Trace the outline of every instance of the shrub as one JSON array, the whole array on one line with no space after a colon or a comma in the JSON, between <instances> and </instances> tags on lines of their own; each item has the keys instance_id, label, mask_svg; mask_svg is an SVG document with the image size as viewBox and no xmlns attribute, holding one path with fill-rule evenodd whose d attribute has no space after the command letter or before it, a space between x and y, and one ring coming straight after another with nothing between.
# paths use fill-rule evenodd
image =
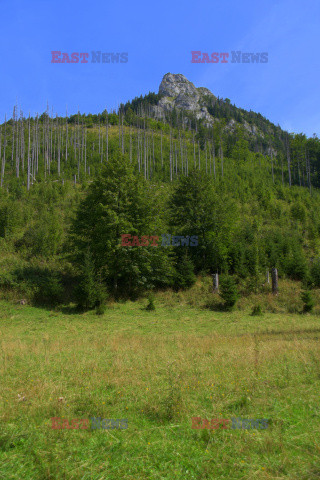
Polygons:
<instances>
[{"instance_id":1,"label":"shrub","mask_svg":"<svg viewBox=\"0 0 320 480\"><path fill-rule=\"evenodd\" d=\"M227 310L231 310L235 305L239 297L238 296L238 291L237 286L233 277L232 277L228 275L221 279L222 280L220 284L220 294L221 298L225 301L225 307Z\"/></svg>"},{"instance_id":2,"label":"shrub","mask_svg":"<svg viewBox=\"0 0 320 480\"><path fill-rule=\"evenodd\" d=\"M19 292L27 298L32 300L35 304L41 305L54 306L63 301L64 290L61 281L61 273L51 270L47 267L43 267L36 265L19 268L13 273Z\"/></svg>"},{"instance_id":3,"label":"shrub","mask_svg":"<svg viewBox=\"0 0 320 480\"><path fill-rule=\"evenodd\" d=\"M304 281L307 276L308 278L308 267L306 259L302 251L297 250L294 252L285 259L285 272L291 279L296 280L300 280Z\"/></svg>"},{"instance_id":4,"label":"shrub","mask_svg":"<svg viewBox=\"0 0 320 480\"><path fill-rule=\"evenodd\" d=\"M258 303L258 305L255 305L252 310L251 315L254 316L261 316L263 314L262 311L261 307Z\"/></svg>"},{"instance_id":5,"label":"shrub","mask_svg":"<svg viewBox=\"0 0 320 480\"><path fill-rule=\"evenodd\" d=\"M310 271L311 279L313 283L316 287L320 287L320 259L318 258L312 263Z\"/></svg>"},{"instance_id":6,"label":"shrub","mask_svg":"<svg viewBox=\"0 0 320 480\"><path fill-rule=\"evenodd\" d=\"M106 309L106 305L102 303L97 306L95 311L97 315L103 315L105 313Z\"/></svg>"},{"instance_id":7,"label":"shrub","mask_svg":"<svg viewBox=\"0 0 320 480\"><path fill-rule=\"evenodd\" d=\"M40 287L35 297L36 302L46 304L52 305L56 305L60 303L63 292L63 288L58 274L54 272L50 274L45 278Z\"/></svg>"},{"instance_id":8,"label":"shrub","mask_svg":"<svg viewBox=\"0 0 320 480\"><path fill-rule=\"evenodd\" d=\"M149 311L153 311L155 310L154 299L153 295L149 295L148 302L149 302L147 306L146 305L146 310Z\"/></svg>"},{"instance_id":9,"label":"shrub","mask_svg":"<svg viewBox=\"0 0 320 480\"><path fill-rule=\"evenodd\" d=\"M196 281L196 277L194 273L194 267L193 263L190 258L185 255L182 258L178 259L176 266L176 274L174 280L174 287L177 289L187 289L194 285L195 281Z\"/></svg>"},{"instance_id":10,"label":"shrub","mask_svg":"<svg viewBox=\"0 0 320 480\"><path fill-rule=\"evenodd\" d=\"M91 309L95 307L102 307L106 300L107 296L106 290L104 286L100 275L95 274L95 269L90 250L88 249L85 254L84 259L84 263L82 269L82 274L80 283L76 291L76 294L79 306L86 309Z\"/></svg>"},{"instance_id":11,"label":"shrub","mask_svg":"<svg viewBox=\"0 0 320 480\"><path fill-rule=\"evenodd\" d=\"M304 313L311 312L313 309L314 305L314 301L312 297L311 291L309 289L305 288L301 293L301 298L304 304L303 307L303 311Z\"/></svg>"}]
</instances>

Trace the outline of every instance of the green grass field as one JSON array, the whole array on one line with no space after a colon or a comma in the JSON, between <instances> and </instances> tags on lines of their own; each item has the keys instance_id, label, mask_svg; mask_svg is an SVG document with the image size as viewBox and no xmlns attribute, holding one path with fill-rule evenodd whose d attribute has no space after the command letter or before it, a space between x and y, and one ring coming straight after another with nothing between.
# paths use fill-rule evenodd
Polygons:
<instances>
[{"instance_id":1,"label":"green grass field","mask_svg":"<svg viewBox=\"0 0 320 480\"><path fill-rule=\"evenodd\" d=\"M34 480L57 479L124 479L128 480L157 479L288 479L311 480L320 478L320 352L319 347L320 327L319 316L282 313L266 313L260 317L252 317L246 309L230 313L205 310L181 303L167 304L158 297L155 311L144 311L146 301L111 304L103 316L94 313L70 314L11 304L4 301L0 302L0 386L0 478ZM92 418L128 418L128 428L124 430L53 430L50 418ZM193 416L205 418L269 418L270 426L264 430L203 429L197 430L191 428Z\"/></svg>"}]
</instances>

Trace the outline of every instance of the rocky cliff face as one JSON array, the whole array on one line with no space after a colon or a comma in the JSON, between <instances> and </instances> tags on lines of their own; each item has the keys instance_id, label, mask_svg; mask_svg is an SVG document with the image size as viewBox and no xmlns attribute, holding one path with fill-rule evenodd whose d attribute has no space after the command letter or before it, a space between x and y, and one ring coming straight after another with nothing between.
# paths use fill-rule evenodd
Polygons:
<instances>
[{"instance_id":1,"label":"rocky cliff face","mask_svg":"<svg viewBox=\"0 0 320 480\"><path fill-rule=\"evenodd\" d=\"M213 109L218 99L211 91L204 87L196 88L184 75L167 73L163 78L160 85L159 90L160 99L156 105L150 105L150 111L152 116L161 120L166 119L166 114L171 112L174 109L192 113L197 120L203 120L203 124L208 127L220 122L220 117L213 114ZM255 118L250 117L250 113L236 107L232 106L228 115L221 118L228 118L227 123L223 128L227 133L234 133L240 125L246 136L246 138L261 143L267 136L274 136L274 127L267 119L261 120L261 115L253 113ZM230 100L226 99L220 99L219 104L226 105L230 104ZM268 146L267 153L272 152L275 156L277 151ZM189 122L186 117L185 123ZM225 114L227 109L223 109Z\"/></svg>"},{"instance_id":2,"label":"rocky cliff face","mask_svg":"<svg viewBox=\"0 0 320 480\"><path fill-rule=\"evenodd\" d=\"M217 98L207 89L202 87L196 88L192 82L188 81L184 75L167 73L163 78L159 88L159 93L162 97L156 106L153 106L153 110L156 117L161 118L165 112L171 111L175 108L189 111L193 113L197 119L204 119L208 126L214 124L214 119L208 112L204 99L206 97L210 97L213 101Z\"/></svg>"}]
</instances>

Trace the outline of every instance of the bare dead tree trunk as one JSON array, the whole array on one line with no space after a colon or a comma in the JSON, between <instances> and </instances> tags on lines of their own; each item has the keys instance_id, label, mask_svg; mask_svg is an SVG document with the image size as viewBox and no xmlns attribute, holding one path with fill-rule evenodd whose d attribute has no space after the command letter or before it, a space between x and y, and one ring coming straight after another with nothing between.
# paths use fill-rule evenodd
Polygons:
<instances>
[{"instance_id":1,"label":"bare dead tree trunk","mask_svg":"<svg viewBox=\"0 0 320 480\"><path fill-rule=\"evenodd\" d=\"M130 124L130 163L132 163L132 127Z\"/></svg>"},{"instance_id":2,"label":"bare dead tree trunk","mask_svg":"<svg viewBox=\"0 0 320 480\"><path fill-rule=\"evenodd\" d=\"M87 127L85 127L85 138L84 142L85 140L84 151L84 163L85 175L87 172L87 149L86 151L87 147Z\"/></svg>"},{"instance_id":3,"label":"bare dead tree trunk","mask_svg":"<svg viewBox=\"0 0 320 480\"><path fill-rule=\"evenodd\" d=\"M207 166L208 168L207 161L207 142L205 142L205 153L206 167L206 175L208 170Z\"/></svg>"},{"instance_id":4,"label":"bare dead tree trunk","mask_svg":"<svg viewBox=\"0 0 320 480\"><path fill-rule=\"evenodd\" d=\"M222 142L220 138L220 152L221 168L221 175L223 179L224 170L223 157L223 153Z\"/></svg>"},{"instance_id":5,"label":"bare dead tree trunk","mask_svg":"<svg viewBox=\"0 0 320 480\"><path fill-rule=\"evenodd\" d=\"M101 147L100 144L101 146L101 141L100 126L100 113L99 116L99 156L101 152Z\"/></svg>"},{"instance_id":6,"label":"bare dead tree trunk","mask_svg":"<svg viewBox=\"0 0 320 480\"><path fill-rule=\"evenodd\" d=\"M161 127L161 168L163 172L163 132Z\"/></svg>"},{"instance_id":7,"label":"bare dead tree trunk","mask_svg":"<svg viewBox=\"0 0 320 480\"><path fill-rule=\"evenodd\" d=\"M309 187L310 195L312 194L312 190L311 175L310 163L310 159L308 156L308 160L309 174Z\"/></svg>"},{"instance_id":8,"label":"bare dead tree trunk","mask_svg":"<svg viewBox=\"0 0 320 480\"><path fill-rule=\"evenodd\" d=\"M45 151L45 156L44 173L45 179L47 174L48 168L48 157L49 153L48 151L49 147L48 142L48 133L47 118L45 118L43 124L43 139Z\"/></svg>"},{"instance_id":9,"label":"bare dead tree trunk","mask_svg":"<svg viewBox=\"0 0 320 480\"><path fill-rule=\"evenodd\" d=\"M212 140L212 151L213 163L213 167L214 177L216 180L216 172L215 157L215 147L214 140Z\"/></svg>"},{"instance_id":10,"label":"bare dead tree trunk","mask_svg":"<svg viewBox=\"0 0 320 480\"><path fill-rule=\"evenodd\" d=\"M35 122L33 122L32 131L32 135L31 154L31 164L30 168L31 172L31 176L32 180L31 185L33 185L34 179L35 161L35 140L36 142Z\"/></svg>"},{"instance_id":11,"label":"bare dead tree trunk","mask_svg":"<svg viewBox=\"0 0 320 480\"><path fill-rule=\"evenodd\" d=\"M144 177L146 180L147 176L147 168L146 163L147 159L146 158L146 134L145 123L145 119L144 122Z\"/></svg>"},{"instance_id":12,"label":"bare dead tree trunk","mask_svg":"<svg viewBox=\"0 0 320 480\"><path fill-rule=\"evenodd\" d=\"M172 183L172 131L170 126L170 159L169 157L170 163L170 180Z\"/></svg>"},{"instance_id":13,"label":"bare dead tree trunk","mask_svg":"<svg viewBox=\"0 0 320 480\"><path fill-rule=\"evenodd\" d=\"M81 146L80 141L80 133L79 114L79 109L78 111L77 118L77 122L75 136L75 145L76 149L75 154L75 160L77 157L77 165L78 177L80 180L80 158L81 160L80 154L81 156L80 149Z\"/></svg>"},{"instance_id":14,"label":"bare dead tree trunk","mask_svg":"<svg viewBox=\"0 0 320 480\"><path fill-rule=\"evenodd\" d=\"M140 129L138 125L137 132L137 157L139 173L140 173L141 169L140 162Z\"/></svg>"},{"instance_id":15,"label":"bare dead tree trunk","mask_svg":"<svg viewBox=\"0 0 320 480\"><path fill-rule=\"evenodd\" d=\"M41 146L39 145L40 141L40 134L39 119L38 114L37 112L36 123L36 170L35 174L37 175L38 174L39 164L39 153Z\"/></svg>"},{"instance_id":16,"label":"bare dead tree trunk","mask_svg":"<svg viewBox=\"0 0 320 480\"><path fill-rule=\"evenodd\" d=\"M122 111L121 120L121 126L122 142L122 147L121 145L122 150L122 154L124 154L124 134L123 119L123 113Z\"/></svg>"},{"instance_id":17,"label":"bare dead tree trunk","mask_svg":"<svg viewBox=\"0 0 320 480\"><path fill-rule=\"evenodd\" d=\"M50 170L49 174L51 171L51 164L54 159L53 156L53 150L52 146L53 138L53 109L52 111L51 118L49 119L50 133L50 153L49 160Z\"/></svg>"},{"instance_id":18,"label":"bare dead tree trunk","mask_svg":"<svg viewBox=\"0 0 320 480\"><path fill-rule=\"evenodd\" d=\"M119 107L118 110L118 119L119 135L119 150L121 150L121 112Z\"/></svg>"},{"instance_id":19,"label":"bare dead tree trunk","mask_svg":"<svg viewBox=\"0 0 320 480\"><path fill-rule=\"evenodd\" d=\"M66 109L66 149L65 158L65 162L67 165L68 155L68 112Z\"/></svg>"},{"instance_id":20,"label":"bare dead tree trunk","mask_svg":"<svg viewBox=\"0 0 320 480\"><path fill-rule=\"evenodd\" d=\"M81 163L83 166L84 162L84 124L82 119L81 136ZM102 144L103 146L103 143Z\"/></svg>"},{"instance_id":21,"label":"bare dead tree trunk","mask_svg":"<svg viewBox=\"0 0 320 480\"><path fill-rule=\"evenodd\" d=\"M2 127L0 124L0 158L2 161ZM2 167L1 169L1 181L2 179ZM1 188L2 186L2 181L1 183Z\"/></svg>"},{"instance_id":22,"label":"bare dead tree trunk","mask_svg":"<svg viewBox=\"0 0 320 480\"><path fill-rule=\"evenodd\" d=\"M290 145L288 137L288 133L286 136L286 147L287 161L288 169L289 183L290 188L291 186L291 167L290 150Z\"/></svg>"},{"instance_id":23,"label":"bare dead tree trunk","mask_svg":"<svg viewBox=\"0 0 320 480\"><path fill-rule=\"evenodd\" d=\"M57 115L56 113L56 117L55 122L53 118L53 129L54 133L53 138L53 160L57 159L56 158L56 151L57 133Z\"/></svg>"},{"instance_id":24,"label":"bare dead tree trunk","mask_svg":"<svg viewBox=\"0 0 320 480\"><path fill-rule=\"evenodd\" d=\"M184 173L184 167L183 156L182 139L182 133L181 135L179 130L179 137L180 151L181 167L181 172Z\"/></svg>"},{"instance_id":25,"label":"bare dead tree trunk","mask_svg":"<svg viewBox=\"0 0 320 480\"><path fill-rule=\"evenodd\" d=\"M28 131L28 155L27 172L27 191L29 191L30 187L30 112L29 114Z\"/></svg>"},{"instance_id":26,"label":"bare dead tree trunk","mask_svg":"<svg viewBox=\"0 0 320 480\"><path fill-rule=\"evenodd\" d=\"M109 143L108 140L108 131L109 127L108 122L108 112L106 108L106 162L108 162Z\"/></svg>"},{"instance_id":27,"label":"bare dead tree trunk","mask_svg":"<svg viewBox=\"0 0 320 480\"><path fill-rule=\"evenodd\" d=\"M101 165L103 163L104 149L103 131L103 129L101 129L101 157L100 161Z\"/></svg>"},{"instance_id":28,"label":"bare dead tree trunk","mask_svg":"<svg viewBox=\"0 0 320 480\"><path fill-rule=\"evenodd\" d=\"M312 192L311 187L311 175L310 164L310 160L307 153L307 150L305 150L305 155L306 167L306 171L307 181L309 186L310 196Z\"/></svg>"},{"instance_id":29,"label":"bare dead tree trunk","mask_svg":"<svg viewBox=\"0 0 320 480\"><path fill-rule=\"evenodd\" d=\"M300 167L300 155L298 152L297 158L298 170L298 175L299 185L301 188L301 182Z\"/></svg>"},{"instance_id":30,"label":"bare dead tree trunk","mask_svg":"<svg viewBox=\"0 0 320 480\"><path fill-rule=\"evenodd\" d=\"M3 187L4 177L5 172L6 154L6 116L5 114L5 118L4 135L4 148L2 161L1 168L1 188Z\"/></svg>"},{"instance_id":31,"label":"bare dead tree trunk","mask_svg":"<svg viewBox=\"0 0 320 480\"><path fill-rule=\"evenodd\" d=\"M147 177L145 178L149 179L149 141L148 143L149 137L148 127L147 125L146 142L146 172Z\"/></svg>"},{"instance_id":32,"label":"bare dead tree trunk","mask_svg":"<svg viewBox=\"0 0 320 480\"><path fill-rule=\"evenodd\" d=\"M143 167L142 168L143 162L143 135L141 126L140 124L138 131L139 152L139 172L141 172Z\"/></svg>"},{"instance_id":33,"label":"bare dead tree trunk","mask_svg":"<svg viewBox=\"0 0 320 480\"><path fill-rule=\"evenodd\" d=\"M13 121L12 126L12 147L11 164L11 168L13 168L14 149L15 141L15 128L16 106L14 106L12 118Z\"/></svg>"},{"instance_id":34,"label":"bare dead tree trunk","mask_svg":"<svg viewBox=\"0 0 320 480\"><path fill-rule=\"evenodd\" d=\"M60 178L60 164L61 146L61 134L59 121L57 116L58 128L58 154L57 165L58 175Z\"/></svg>"},{"instance_id":35,"label":"bare dead tree trunk","mask_svg":"<svg viewBox=\"0 0 320 480\"><path fill-rule=\"evenodd\" d=\"M213 292L214 294L219 293L219 277L218 273L216 273L212 275L213 279Z\"/></svg>"},{"instance_id":36,"label":"bare dead tree trunk","mask_svg":"<svg viewBox=\"0 0 320 480\"><path fill-rule=\"evenodd\" d=\"M45 176L46 178L47 165L48 161L47 142L47 126L45 118L42 122L42 156L41 153L41 135L40 138L40 159L41 161L41 156L44 160L44 170ZM41 134L41 122L40 120L39 124L40 136Z\"/></svg>"},{"instance_id":37,"label":"bare dead tree trunk","mask_svg":"<svg viewBox=\"0 0 320 480\"><path fill-rule=\"evenodd\" d=\"M155 170L155 160L154 145L154 130L152 130L152 141L153 157L153 170Z\"/></svg>"},{"instance_id":38,"label":"bare dead tree trunk","mask_svg":"<svg viewBox=\"0 0 320 480\"><path fill-rule=\"evenodd\" d=\"M194 131L193 134L193 146L194 162L194 169L196 169L196 151L195 144L195 140Z\"/></svg>"},{"instance_id":39,"label":"bare dead tree trunk","mask_svg":"<svg viewBox=\"0 0 320 480\"><path fill-rule=\"evenodd\" d=\"M20 168L19 147L19 122L18 118L17 111L16 112L16 152L16 158L15 162L16 166L16 177L19 178L20 172Z\"/></svg>"},{"instance_id":40,"label":"bare dead tree trunk","mask_svg":"<svg viewBox=\"0 0 320 480\"><path fill-rule=\"evenodd\" d=\"M186 143L185 146L185 156L186 172L186 176L188 176L189 169L188 164L188 149Z\"/></svg>"},{"instance_id":41,"label":"bare dead tree trunk","mask_svg":"<svg viewBox=\"0 0 320 480\"><path fill-rule=\"evenodd\" d=\"M23 117L23 113L20 109L20 124L21 130L20 134L21 146L20 153L22 164L22 171L24 175L24 167L25 169L24 160L25 153L24 136L24 124Z\"/></svg>"},{"instance_id":42,"label":"bare dead tree trunk","mask_svg":"<svg viewBox=\"0 0 320 480\"><path fill-rule=\"evenodd\" d=\"M276 268L272 268L272 293L275 295L279 294L278 293L278 272Z\"/></svg>"}]
</instances>

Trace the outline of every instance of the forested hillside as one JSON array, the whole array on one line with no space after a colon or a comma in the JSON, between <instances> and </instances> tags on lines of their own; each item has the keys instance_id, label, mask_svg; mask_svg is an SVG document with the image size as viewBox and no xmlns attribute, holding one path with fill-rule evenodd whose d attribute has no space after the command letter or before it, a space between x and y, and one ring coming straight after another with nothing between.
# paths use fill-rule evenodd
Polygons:
<instances>
[{"instance_id":1,"label":"forested hillside","mask_svg":"<svg viewBox=\"0 0 320 480\"><path fill-rule=\"evenodd\" d=\"M320 197L319 193L320 143L318 138L290 134L273 125L261 115L235 108L228 99L222 100L198 88L202 107L207 109L202 119L195 111L178 108L163 108L164 94L150 94L119 106L118 112L57 117L48 111L35 117L27 117L14 106L13 115L0 126L1 187L0 192L0 294L9 298L24 298L34 303L61 304L73 301L87 309L104 302L109 295L136 297L152 289L169 288L178 289L190 287L199 273L212 274L216 272L232 275L236 282L245 281L252 285L272 267L278 268L280 276L303 281L310 286L320 286ZM121 246L121 234L131 234L139 237L166 234L199 237L198 247L183 247Z\"/></svg>"}]
</instances>

